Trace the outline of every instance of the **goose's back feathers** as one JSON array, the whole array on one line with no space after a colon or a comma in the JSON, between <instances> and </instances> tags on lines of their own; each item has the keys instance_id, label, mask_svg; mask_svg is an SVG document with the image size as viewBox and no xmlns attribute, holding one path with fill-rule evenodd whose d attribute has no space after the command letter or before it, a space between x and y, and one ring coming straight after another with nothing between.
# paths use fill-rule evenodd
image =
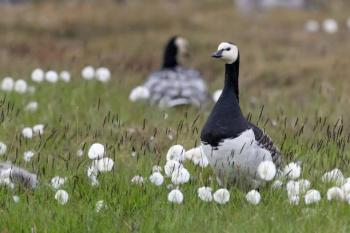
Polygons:
<instances>
[{"instance_id":1,"label":"goose's back feathers","mask_svg":"<svg viewBox=\"0 0 350 233\"><path fill-rule=\"evenodd\" d=\"M172 69L164 68L155 72L151 73L148 78L144 85L150 92L150 100L151 104L156 105L160 105L166 107L171 107L179 105L194 104L192 105L200 106L206 102L208 98L207 88L199 72L195 70L178 66Z\"/></svg>"}]
</instances>

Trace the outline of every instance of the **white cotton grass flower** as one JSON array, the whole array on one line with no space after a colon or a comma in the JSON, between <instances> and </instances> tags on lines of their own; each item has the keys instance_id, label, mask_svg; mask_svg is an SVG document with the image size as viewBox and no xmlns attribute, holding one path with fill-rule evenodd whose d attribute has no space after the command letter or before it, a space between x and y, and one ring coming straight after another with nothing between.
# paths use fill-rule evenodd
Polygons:
<instances>
[{"instance_id":1,"label":"white cotton grass flower","mask_svg":"<svg viewBox=\"0 0 350 233\"><path fill-rule=\"evenodd\" d=\"M345 200L345 196L344 192L341 188L337 187L333 187L329 189L328 188L327 195L327 199L328 201L335 200L341 201Z\"/></svg>"},{"instance_id":2,"label":"white cotton grass flower","mask_svg":"<svg viewBox=\"0 0 350 233\"><path fill-rule=\"evenodd\" d=\"M93 186L97 186L99 185L99 181L97 180L97 176L99 172L97 168L95 167L97 166L91 165L92 166L88 167L87 171L87 175L91 182L92 187Z\"/></svg>"},{"instance_id":3,"label":"white cotton grass flower","mask_svg":"<svg viewBox=\"0 0 350 233\"><path fill-rule=\"evenodd\" d=\"M26 127L22 129L22 136L25 138L31 139L33 136L33 132L32 128L28 127Z\"/></svg>"},{"instance_id":4,"label":"white cotton grass flower","mask_svg":"<svg viewBox=\"0 0 350 233\"><path fill-rule=\"evenodd\" d=\"M33 70L31 74L31 80L34 82L40 83L44 81L45 75L44 71L42 69L38 68L37 68Z\"/></svg>"},{"instance_id":5,"label":"white cotton grass flower","mask_svg":"<svg viewBox=\"0 0 350 233\"><path fill-rule=\"evenodd\" d=\"M163 175L159 172L155 172L149 177L149 181L152 183L157 186L161 186L163 184L164 180L164 179Z\"/></svg>"},{"instance_id":6,"label":"white cotton grass flower","mask_svg":"<svg viewBox=\"0 0 350 233\"><path fill-rule=\"evenodd\" d=\"M337 168L334 169L328 172L324 173L324 174L321 178L322 181L326 183L335 183L337 185L342 185L344 182L344 177L341 171Z\"/></svg>"},{"instance_id":7,"label":"white cotton grass flower","mask_svg":"<svg viewBox=\"0 0 350 233\"><path fill-rule=\"evenodd\" d=\"M134 176L131 180L131 183L134 184L139 185L143 185L145 183L145 179L141 176L139 175Z\"/></svg>"},{"instance_id":8,"label":"white cotton grass flower","mask_svg":"<svg viewBox=\"0 0 350 233\"><path fill-rule=\"evenodd\" d=\"M66 177L62 177L56 176L52 178L51 181L51 185L54 189L58 189L62 186L64 185L67 180L67 178Z\"/></svg>"},{"instance_id":9,"label":"white cotton grass flower","mask_svg":"<svg viewBox=\"0 0 350 233\"><path fill-rule=\"evenodd\" d=\"M13 200L15 203L19 203L20 199L19 196L15 195L13 196Z\"/></svg>"},{"instance_id":10,"label":"white cotton grass flower","mask_svg":"<svg viewBox=\"0 0 350 233\"><path fill-rule=\"evenodd\" d=\"M162 167L158 165L154 165L152 168L152 172L160 172L161 174L162 170Z\"/></svg>"},{"instance_id":11,"label":"white cotton grass flower","mask_svg":"<svg viewBox=\"0 0 350 233\"><path fill-rule=\"evenodd\" d=\"M9 169L0 170L0 185L4 185L12 189L14 189L15 185L12 182L10 178L12 169L11 168L7 168Z\"/></svg>"},{"instance_id":12,"label":"white cotton grass flower","mask_svg":"<svg viewBox=\"0 0 350 233\"><path fill-rule=\"evenodd\" d=\"M66 82L70 82L71 78L71 75L69 71L64 70L60 72L59 77L62 81Z\"/></svg>"},{"instance_id":13,"label":"white cotton grass flower","mask_svg":"<svg viewBox=\"0 0 350 233\"><path fill-rule=\"evenodd\" d=\"M171 146L168 151L166 157L167 161L172 160L178 161L181 162L185 160L185 152L186 152L183 146L181 145L173 145L175 146Z\"/></svg>"},{"instance_id":14,"label":"white cotton grass flower","mask_svg":"<svg viewBox=\"0 0 350 233\"><path fill-rule=\"evenodd\" d=\"M76 153L77 158L78 157L82 157L84 153L85 152L81 149L78 149Z\"/></svg>"},{"instance_id":15,"label":"white cotton grass flower","mask_svg":"<svg viewBox=\"0 0 350 233\"><path fill-rule=\"evenodd\" d=\"M250 203L254 205L258 205L260 203L261 197L260 193L259 192L255 190L253 190L249 191L246 195L246 200Z\"/></svg>"},{"instance_id":16,"label":"white cotton grass flower","mask_svg":"<svg viewBox=\"0 0 350 233\"><path fill-rule=\"evenodd\" d=\"M197 192L198 196L202 201L207 202L211 202L213 198L212 195L212 188L208 187L204 187L206 186L198 188Z\"/></svg>"},{"instance_id":17,"label":"white cotton grass flower","mask_svg":"<svg viewBox=\"0 0 350 233\"><path fill-rule=\"evenodd\" d=\"M27 92L27 90L28 86L26 81L22 79L20 79L16 81L14 85L14 91L18 93L23 94Z\"/></svg>"},{"instance_id":18,"label":"white cotton grass flower","mask_svg":"<svg viewBox=\"0 0 350 233\"><path fill-rule=\"evenodd\" d=\"M102 200L100 200L96 202L95 209L97 213L98 211L98 213L106 209L107 209L107 204Z\"/></svg>"},{"instance_id":19,"label":"white cotton grass flower","mask_svg":"<svg viewBox=\"0 0 350 233\"><path fill-rule=\"evenodd\" d=\"M292 180L288 182L286 186L288 197L297 196L300 194L300 187L299 182Z\"/></svg>"},{"instance_id":20,"label":"white cotton grass flower","mask_svg":"<svg viewBox=\"0 0 350 233\"><path fill-rule=\"evenodd\" d=\"M28 93L33 94L35 93L36 89L34 86L28 86L27 91Z\"/></svg>"},{"instance_id":21,"label":"white cotton grass flower","mask_svg":"<svg viewBox=\"0 0 350 233\"><path fill-rule=\"evenodd\" d=\"M32 129L34 135L37 135L42 136L44 133L44 126L45 128L44 124L36 124L38 125L34 125Z\"/></svg>"},{"instance_id":22,"label":"white cotton grass flower","mask_svg":"<svg viewBox=\"0 0 350 233\"><path fill-rule=\"evenodd\" d=\"M112 170L114 165L114 161L110 158L106 157L104 158L103 158L96 160L93 161L93 165L96 166L96 167L98 171L103 173L104 172L108 172Z\"/></svg>"},{"instance_id":23,"label":"white cotton grass flower","mask_svg":"<svg viewBox=\"0 0 350 233\"><path fill-rule=\"evenodd\" d=\"M193 148L185 152L185 158L192 161L194 164L204 168L208 166L209 162L207 158L202 151L201 147L195 147L197 148Z\"/></svg>"},{"instance_id":24,"label":"white cotton grass flower","mask_svg":"<svg viewBox=\"0 0 350 233\"><path fill-rule=\"evenodd\" d=\"M306 193L304 197L305 203L307 205L315 203L318 203L321 199L321 197L320 192L314 189L312 189L310 190Z\"/></svg>"},{"instance_id":25,"label":"white cotton grass flower","mask_svg":"<svg viewBox=\"0 0 350 233\"><path fill-rule=\"evenodd\" d=\"M292 205L298 205L300 200L300 197L297 195L291 195L293 196L288 196L289 203Z\"/></svg>"},{"instance_id":26,"label":"white cotton grass flower","mask_svg":"<svg viewBox=\"0 0 350 233\"><path fill-rule=\"evenodd\" d=\"M59 77L56 71L50 70L46 72L45 75L45 80L48 82L53 83L57 83L57 82L59 78Z\"/></svg>"},{"instance_id":27,"label":"white cotton grass flower","mask_svg":"<svg viewBox=\"0 0 350 233\"><path fill-rule=\"evenodd\" d=\"M88 151L88 157L91 159L95 159L102 158L105 154L105 149L104 145L103 145L99 143L95 143L91 145Z\"/></svg>"},{"instance_id":28,"label":"white cotton grass flower","mask_svg":"<svg viewBox=\"0 0 350 233\"><path fill-rule=\"evenodd\" d=\"M223 188L222 189L218 189L213 195L214 201L220 204L225 204L229 201L230 197L230 194L228 190Z\"/></svg>"},{"instance_id":29,"label":"white cotton grass flower","mask_svg":"<svg viewBox=\"0 0 350 233\"><path fill-rule=\"evenodd\" d=\"M188 182L190 178L190 174L186 168L182 167L182 168L175 170L172 174L171 180L173 184L178 185L183 184Z\"/></svg>"},{"instance_id":30,"label":"white cotton grass flower","mask_svg":"<svg viewBox=\"0 0 350 233\"><path fill-rule=\"evenodd\" d=\"M177 161L173 160L168 160L170 161L167 161L164 167L164 171L166 175L166 176L171 177L174 171L178 170L184 167L183 166L183 165Z\"/></svg>"},{"instance_id":31,"label":"white cotton grass flower","mask_svg":"<svg viewBox=\"0 0 350 233\"><path fill-rule=\"evenodd\" d=\"M150 97L150 92L148 88L141 86L137 86L131 91L129 95L129 99L131 102L144 101L149 99Z\"/></svg>"},{"instance_id":32,"label":"white cotton grass flower","mask_svg":"<svg viewBox=\"0 0 350 233\"><path fill-rule=\"evenodd\" d=\"M288 177L290 179L294 180L299 178L301 174L301 167L298 163L294 162L292 162L285 166L285 167L283 171L284 176Z\"/></svg>"},{"instance_id":33,"label":"white cotton grass flower","mask_svg":"<svg viewBox=\"0 0 350 233\"><path fill-rule=\"evenodd\" d=\"M275 164L271 161L264 161L260 163L257 169L257 173L260 179L264 180L265 181L270 181L275 177L276 173L276 168Z\"/></svg>"},{"instance_id":34,"label":"white cotton grass flower","mask_svg":"<svg viewBox=\"0 0 350 233\"><path fill-rule=\"evenodd\" d=\"M343 189L344 195L350 195L350 182L345 182L341 187L342 191Z\"/></svg>"},{"instance_id":35,"label":"white cotton grass flower","mask_svg":"<svg viewBox=\"0 0 350 233\"><path fill-rule=\"evenodd\" d=\"M105 67L101 67L96 70L96 79L99 81L104 83L109 81L111 77L111 73L109 69Z\"/></svg>"},{"instance_id":36,"label":"white cotton grass flower","mask_svg":"<svg viewBox=\"0 0 350 233\"><path fill-rule=\"evenodd\" d=\"M310 188L311 184L309 180L305 179L301 179L297 181L299 185L299 189L300 193L304 193L308 191Z\"/></svg>"},{"instance_id":37,"label":"white cotton grass flower","mask_svg":"<svg viewBox=\"0 0 350 233\"><path fill-rule=\"evenodd\" d=\"M283 184L284 183L280 180L275 180L272 184L272 188L274 189L278 189L282 188Z\"/></svg>"},{"instance_id":38,"label":"white cotton grass flower","mask_svg":"<svg viewBox=\"0 0 350 233\"><path fill-rule=\"evenodd\" d=\"M311 20L313 19L309 20L305 23L305 29L308 33L309 32L313 33L319 31L320 27L319 22L316 20Z\"/></svg>"},{"instance_id":39,"label":"white cotton grass flower","mask_svg":"<svg viewBox=\"0 0 350 233\"><path fill-rule=\"evenodd\" d=\"M217 90L214 92L212 97L214 102L216 103L220 97L222 93L222 91L224 90L221 89Z\"/></svg>"},{"instance_id":40,"label":"white cotton grass flower","mask_svg":"<svg viewBox=\"0 0 350 233\"><path fill-rule=\"evenodd\" d=\"M168 197L168 201L172 203L180 204L182 203L184 198L182 192L180 190L176 189L175 189L170 192L169 191Z\"/></svg>"},{"instance_id":41,"label":"white cotton grass flower","mask_svg":"<svg viewBox=\"0 0 350 233\"><path fill-rule=\"evenodd\" d=\"M4 142L0 142L0 155L4 155L7 151L7 146Z\"/></svg>"},{"instance_id":42,"label":"white cotton grass flower","mask_svg":"<svg viewBox=\"0 0 350 233\"><path fill-rule=\"evenodd\" d=\"M87 66L83 68L81 72L81 77L82 75L83 79L87 80L91 80L94 79L95 75L95 69L91 66Z\"/></svg>"},{"instance_id":43,"label":"white cotton grass flower","mask_svg":"<svg viewBox=\"0 0 350 233\"><path fill-rule=\"evenodd\" d=\"M59 204L64 205L68 202L69 197L68 193L64 190L58 190L55 194L55 198L58 202Z\"/></svg>"},{"instance_id":44,"label":"white cotton grass flower","mask_svg":"<svg viewBox=\"0 0 350 233\"><path fill-rule=\"evenodd\" d=\"M334 19L329 18L325 20L324 20L322 24L323 28L324 31L329 34L336 34L334 33L338 32L338 24L336 20Z\"/></svg>"},{"instance_id":45,"label":"white cotton grass flower","mask_svg":"<svg viewBox=\"0 0 350 233\"><path fill-rule=\"evenodd\" d=\"M32 101L28 103L25 107L25 111L33 112L37 111L38 107L38 102L34 101Z\"/></svg>"},{"instance_id":46,"label":"white cotton grass flower","mask_svg":"<svg viewBox=\"0 0 350 233\"><path fill-rule=\"evenodd\" d=\"M13 91L15 85L15 81L10 77L6 77L2 80L1 85L1 90L4 91L10 92Z\"/></svg>"},{"instance_id":47,"label":"white cotton grass flower","mask_svg":"<svg viewBox=\"0 0 350 233\"><path fill-rule=\"evenodd\" d=\"M30 161L35 154L35 152L33 151L25 151L23 155L25 161L28 162Z\"/></svg>"}]
</instances>

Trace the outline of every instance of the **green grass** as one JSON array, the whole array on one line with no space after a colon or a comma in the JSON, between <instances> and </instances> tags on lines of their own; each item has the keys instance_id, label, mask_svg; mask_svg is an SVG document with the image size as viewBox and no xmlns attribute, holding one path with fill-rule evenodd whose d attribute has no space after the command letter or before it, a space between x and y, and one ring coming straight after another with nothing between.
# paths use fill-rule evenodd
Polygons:
<instances>
[{"instance_id":1,"label":"green grass","mask_svg":"<svg viewBox=\"0 0 350 233\"><path fill-rule=\"evenodd\" d=\"M0 232L268 232L349 232L348 219L350 206L346 203L328 202L324 197L329 186L322 183L319 179L324 172L337 167L350 177L349 160L349 83L350 68L348 61L350 33L343 28L339 34L331 36L320 33L310 35L303 32L303 23L310 17L321 19L331 16L343 21L348 15L346 9L338 9L321 12L275 11L251 18L241 17L232 8L231 1L204 1L200 4L183 0L174 2L156 0L152 6L145 2L133 1L126 5L116 5L108 1L58 5L54 2L11 8L1 8L0 31L0 77L11 75L15 78L29 78L30 71L36 67L71 70L74 79L70 84L59 83L55 85L44 83L36 86L35 94L0 93L0 113L5 115L0 125L0 140L8 144L8 152L0 160L9 160L39 175L40 185L34 192L17 187L12 191L5 187L0 187ZM164 119L164 111L141 104L130 103L127 96L132 87L141 83L149 72L159 66L163 44L172 34L182 34L191 41L192 56L188 64L201 70L211 91L222 87L223 65L210 59L209 55L221 40L234 40L239 46L241 53L241 103L244 114L252 113L252 120L265 129L284 153L286 162L300 160L303 164L302 176L312 182L312 187L321 191L322 200L319 204L307 206L302 201L299 206L290 206L285 190L274 191L269 186L261 190L262 202L255 207L245 201L245 193L234 187L230 189L231 198L229 203L223 206L213 203L203 203L197 196L197 188L207 184L215 190L218 186L210 168L200 169L187 162L185 166L191 171L191 182L180 187L184 195L184 203L180 205L170 204L167 200L168 190L165 185L156 187L148 182L142 187L130 184L134 175L150 176L153 164L164 165L166 152L171 145L182 144L187 150L198 144L200 131L211 108L200 111L196 109L167 110L168 119ZM114 171L99 176L100 187L92 187L85 173L91 162L86 155L89 147L94 141L106 145L108 156L115 160ZM113 75L111 82L106 85L94 81L88 82L80 79L79 70L87 64L104 65L111 68ZM55 191L49 185L51 178L56 175L69 177L63 188L69 193L69 202L62 207L54 198ZM20 137L21 129L38 123L46 124L44 136L26 140ZM39 110L34 113L25 112L24 107L31 99L39 102ZM28 164L22 159L25 150L33 150L38 153ZM97 200L104 200L109 208L99 213L94 210ZM76 150L84 148L84 157L76 157ZM20 196L20 203L14 203L12 195ZM130 156L134 147L138 157ZM173 141L167 136L169 132L174 136ZM262 106L265 110L259 118Z\"/></svg>"}]
</instances>

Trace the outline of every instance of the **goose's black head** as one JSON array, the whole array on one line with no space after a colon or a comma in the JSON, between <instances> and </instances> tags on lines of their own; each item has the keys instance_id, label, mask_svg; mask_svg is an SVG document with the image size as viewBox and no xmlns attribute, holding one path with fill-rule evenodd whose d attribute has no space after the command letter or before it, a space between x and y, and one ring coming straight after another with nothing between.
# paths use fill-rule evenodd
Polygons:
<instances>
[{"instance_id":1,"label":"goose's black head","mask_svg":"<svg viewBox=\"0 0 350 233\"><path fill-rule=\"evenodd\" d=\"M179 63L180 58L188 55L188 49L187 51L188 44L187 40L182 37L176 36L172 36L174 37L170 38L165 48L164 53L163 64L162 68L172 68L176 67Z\"/></svg>"},{"instance_id":2,"label":"goose's black head","mask_svg":"<svg viewBox=\"0 0 350 233\"><path fill-rule=\"evenodd\" d=\"M234 44L230 42L223 42L219 44L217 51L212 54L212 57L216 58L221 59L227 64L232 64L239 60L239 52L238 47Z\"/></svg>"}]
</instances>

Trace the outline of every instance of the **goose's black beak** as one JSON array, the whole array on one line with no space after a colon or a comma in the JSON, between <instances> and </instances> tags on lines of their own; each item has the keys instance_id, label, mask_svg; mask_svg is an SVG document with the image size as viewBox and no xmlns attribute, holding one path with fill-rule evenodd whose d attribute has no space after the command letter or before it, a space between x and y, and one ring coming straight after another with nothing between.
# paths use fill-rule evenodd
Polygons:
<instances>
[{"instance_id":1,"label":"goose's black beak","mask_svg":"<svg viewBox=\"0 0 350 233\"><path fill-rule=\"evenodd\" d=\"M221 50L223 49L219 50L213 53L212 56L214 58L221 58L222 56L222 54L223 50Z\"/></svg>"}]
</instances>

